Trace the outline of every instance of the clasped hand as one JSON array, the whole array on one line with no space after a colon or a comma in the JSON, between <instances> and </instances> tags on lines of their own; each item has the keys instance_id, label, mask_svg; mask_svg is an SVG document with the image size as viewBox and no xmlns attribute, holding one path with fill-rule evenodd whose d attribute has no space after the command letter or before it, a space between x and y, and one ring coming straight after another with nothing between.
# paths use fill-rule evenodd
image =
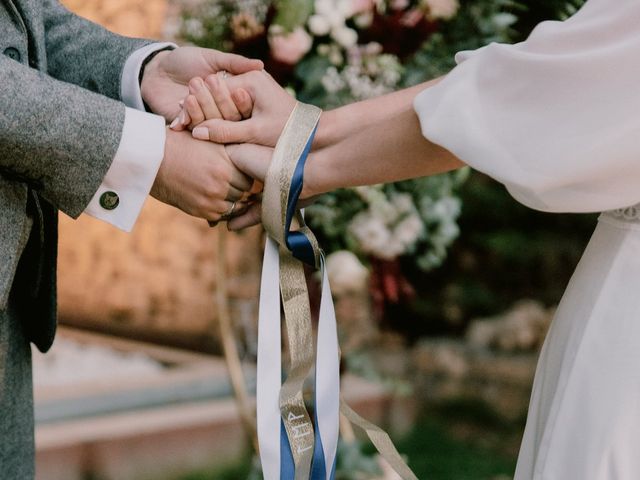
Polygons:
<instances>
[{"instance_id":1,"label":"clasped hand","mask_svg":"<svg viewBox=\"0 0 640 480\"><path fill-rule=\"evenodd\" d=\"M189 92L180 104L182 109L169 128L178 134L191 131L192 138L215 145L224 145L225 153L236 169L252 180L252 186L246 190L247 182L231 181L233 194L227 198L235 204L230 218L226 218L229 230L239 230L260 222L260 208L259 193L276 143L296 103L295 99L287 92L264 70L256 70L237 75L225 71L191 79L188 85Z\"/></svg>"}]
</instances>

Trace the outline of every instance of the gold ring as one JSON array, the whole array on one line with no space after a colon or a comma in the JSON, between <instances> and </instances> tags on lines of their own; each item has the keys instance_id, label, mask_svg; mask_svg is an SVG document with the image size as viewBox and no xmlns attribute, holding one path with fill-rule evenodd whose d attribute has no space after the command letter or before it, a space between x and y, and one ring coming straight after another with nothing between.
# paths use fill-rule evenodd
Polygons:
<instances>
[{"instance_id":1,"label":"gold ring","mask_svg":"<svg viewBox=\"0 0 640 480\"><path fill-rule=\"evenodd\" d=\"M223 220L229 219L233 214L235 210L237 205L237 201L234 201L231 206L226 212L221 215L220 219Z\"/></svg>"}]
</instances>

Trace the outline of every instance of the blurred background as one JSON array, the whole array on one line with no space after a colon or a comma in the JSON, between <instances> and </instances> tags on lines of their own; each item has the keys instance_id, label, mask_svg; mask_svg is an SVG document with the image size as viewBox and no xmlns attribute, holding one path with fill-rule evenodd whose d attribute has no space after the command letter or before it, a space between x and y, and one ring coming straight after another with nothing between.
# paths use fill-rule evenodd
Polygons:
<instances>
[{"instance_id":1,"label":"blurred background","mask_svg":"<svg viewBox=\"0 0 640 480\"><path fill-rule=\"evenodd\" d=\"M358 411L387 428L419 477L435 480L506 480L512 478L538 352L557 303L596 222L593 215L550 215L528 210L511 199L502 186L480 174L468 171L390 185L344 190L323 197L308 210L308 218L326 250L338 316L345 371L343 387L348 400ZM59 285L60 334L50 354L34 357L37 433L38 480L188 480L261 478L252 453L251 417L255 370L257 299L264 235L259 227L236 235L217 229L149 199L133 233L125 234L86 216L76 221L61 217ZM567 18L581 6L581 0L540 0L529 4L503 0L63 0L70 9L121 34L194 44L263 58L272 74L301 100L330 109L440 76L452 68L455 51L479 48L492 41L513 43L524 39L540 20ZM341 445L337 477L343 480L394 479L366 443L347 435Z\"/></svg>"}]
</instances>

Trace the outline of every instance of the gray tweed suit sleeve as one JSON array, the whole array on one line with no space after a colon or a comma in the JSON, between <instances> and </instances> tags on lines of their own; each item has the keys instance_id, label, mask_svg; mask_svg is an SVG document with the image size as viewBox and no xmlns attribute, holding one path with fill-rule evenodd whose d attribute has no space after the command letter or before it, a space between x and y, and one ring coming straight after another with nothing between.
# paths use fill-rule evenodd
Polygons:
<instances>
[{"instance_id":1,"label":"gray tweed suit sleeve","mask_svg":"<svg viewBox=\"0 0 640 480\"><path fill-rule=\"evenodd\" d=\"M68 11L56 0L42 0L47 72L43 73L0 55L0 83L2 90L0 97L0 174L7 178L27 183L57 208L75 218L83 212L104 178L118 149L124 122L125 106L119 102L122 71L128 57L136 50L151 42L117 35Z\"/></svg>"},{"instance_id":2,"label":"gray tweed suit sleeve","mask_svg":"<svg viewBox=\"0 0 640 480\"><path fill-rule=\"evenodd\" d=\"M55 78L71 83L115 99L120 99L120 86L123 67L127 59L134 51L152 42L145 40L126 37L115 34L96 24L72 13L56 0L43 0L44 8L44 20L46 51L48 64L48 73Z\"/></svg>"},{"instance_id":3,"label":"gray tweed suit sleeve","mask_svg":"<svg viewBox=\"0 0 640 480\"><path fill-rule=\"evenodd\" d=\"M0 172L6 177L27 183L57 208L75 218L83 212L101 183L116 153L120 140L124 121L125 107L122 103L80 87L59 81L33 69L0 55L0 83L2 90L0 97Z\"/></svg>"}]
</instances>

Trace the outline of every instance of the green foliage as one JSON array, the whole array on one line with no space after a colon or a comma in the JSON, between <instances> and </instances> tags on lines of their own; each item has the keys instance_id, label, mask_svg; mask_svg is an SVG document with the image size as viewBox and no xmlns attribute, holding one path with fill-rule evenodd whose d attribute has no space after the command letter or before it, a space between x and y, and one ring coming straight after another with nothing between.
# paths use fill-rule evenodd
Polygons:
<instances>
[{"instance_id":1,"label":"green foliage","mask_svg":"<svg viewBox=\"0 0 640 480\"><path fill-rule=\"evenodd\" d=\"M404 263L405 271L417 291L416 300L410 304L395 306L388 311L388 325L407 333L408 338L416 338L425 335L462 333L471 319L497 314L507 309L519 298L535 298L550 306L558 302L596 224L595 214L552 214L532 210L516 202L500 184L479 173L474 173L459 191L463 209L458 221L462 234L453 246L443 267L433 272L423 272L410 262Z\"/></svg>"},{"instance_id":2,"label":"green foliage","mask_svg":"<svg viewBox=\"0 0 640 480\"><path fill-rule=\"evenodd\" d=\"M568 0L565 4L560 6L558 12L558 19L565 20L576 13L584 4L586 0Z\"/></svg>"},{"instance_id":3,"label":"green foliage","mask_svg":"<svg viewBox=\"0 0 640 480\"><path fill-rule=\"evenodd\" d=\"M287 31L291 32L297 28L305 24L307 20L313 11L313 0L276 0L276 7L277 13L273 23L282 27Z\"/></svg>"},{"instance_id":4,"label":"green foliage","mask_svg":"<svg viewBox=\"0 0 640 480\"><path fill-rule=\"evenodd\" d=\"M525 39L534 27L541 22L549 20L564 20L575 13L587 0L537 0L534 2L527 2L526 7L519 16L518 21L515 26L516 36L516 40L520 41Z\"/></svg>"},{"instance_id":5,"label":"green foliage","mask_svg":"<svg viewBox=\"0 0 640 480\"><path fill-rule=\"evenodd\" d=\"M519 3L508 0L486 1L473 0L462 3L460 11L452 20L444 24L441 31L431 36L407 64L403 86L412 86L445 74L455 66L454 53L467 50L474 50L492 42L509 43L517 34L514 26L518 19L517 15L524 10Z\"/></svg>"},{"instance_id":6,"label":"green foliage","mask_svg":"<svg viewBox=\"0 0 640 480\"><path fill-rule=\"evenodd\" d=\"M200 472L194 472L183 477L179 480L233 480L248 479L251 474L251 465L250 461L246 460L235 465L220 469L210 472L206 471Z\"/></svg>"},{"instance_id":7,"label":"green foliage","mask_svg":"<svg viewBox=\"0 0 640 480\"><path fill-rule=\"evenodd\" d=\"M410 466L416 473L418 477L433 480L491 480L502 475L511 478L515 469L515 458L493 448L481 445L471 441L458 439L449 432L451 418L440 420L436 418L427 418L420 421L409 436L397 443L398 449L410 458ZM489 426L485 431L490 430L494 426ZM456 411L454 415L460 413Z\"/></svg>"},{"instance_id":8,"label":"green foliage","mask_svg":"<svg viewBox=\"0 0 640 480\"><path fill-rule=\"evenodd\" d=\"M352 443L346 443L341 441L339 444L336 465L336 480L365 480L373 478L378 478L382 472L375 456L371 455L365 453L362 444L358 442Z\"/></svg>"}]
</instances>

